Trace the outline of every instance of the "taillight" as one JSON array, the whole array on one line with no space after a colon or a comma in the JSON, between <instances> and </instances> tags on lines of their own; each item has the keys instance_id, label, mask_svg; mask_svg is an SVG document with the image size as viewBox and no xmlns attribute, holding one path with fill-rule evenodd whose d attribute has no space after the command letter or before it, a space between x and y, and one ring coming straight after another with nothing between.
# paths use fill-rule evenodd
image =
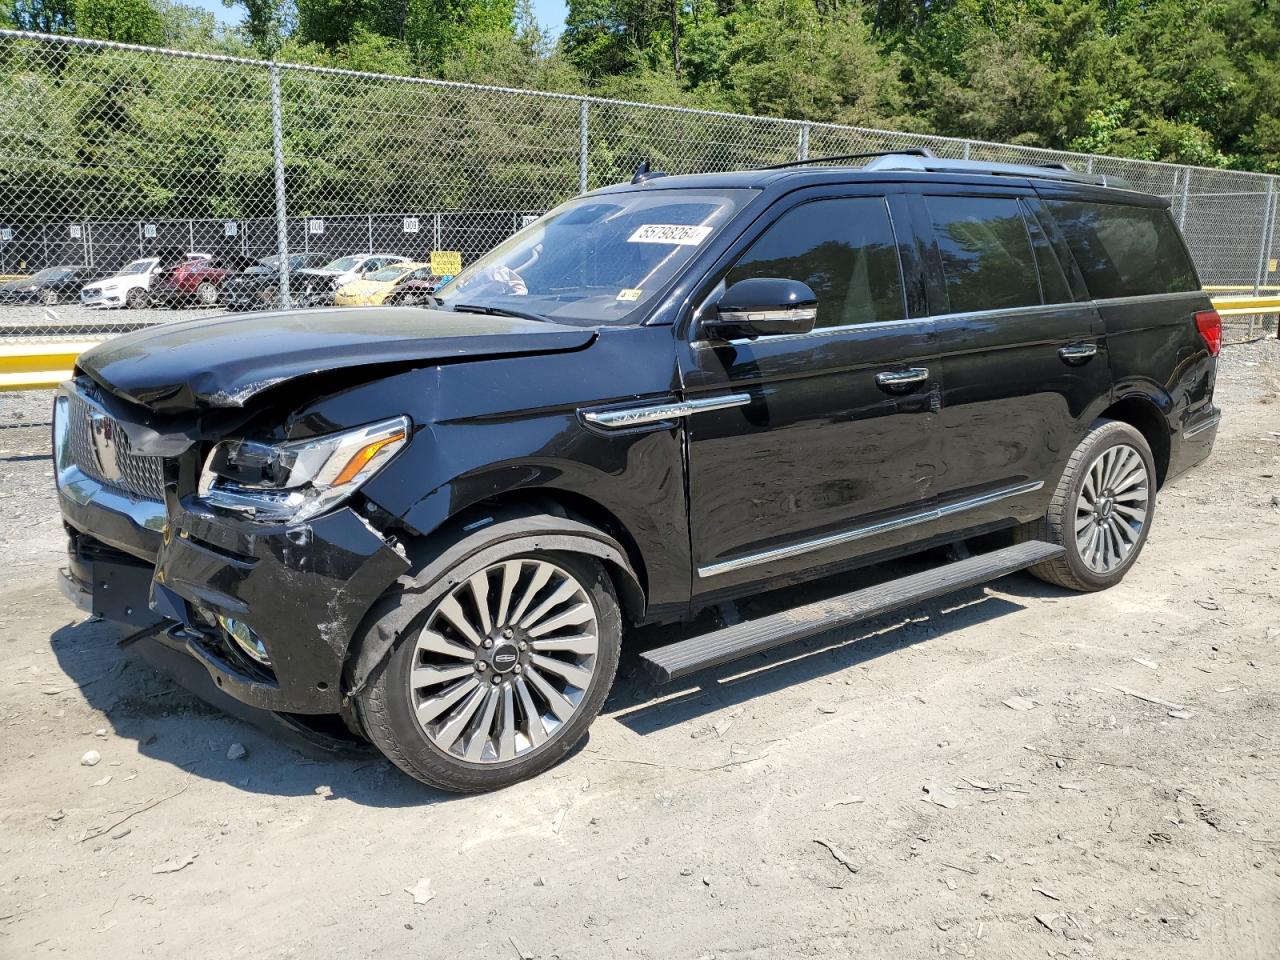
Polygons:
<instances>
[{"instance_id":1,"label":"taillight","mask_svg":"<svg viewBox=\"0 0 1280 960\"><path fill-rule=\"evenodd\" d=\"M1222 319L1216 310L1200 311L1195 314L1195 320L1197 328L1207 347L1209 354L1216 357L1220 352L1222 340Z\"/></svg>"}]
</instances>

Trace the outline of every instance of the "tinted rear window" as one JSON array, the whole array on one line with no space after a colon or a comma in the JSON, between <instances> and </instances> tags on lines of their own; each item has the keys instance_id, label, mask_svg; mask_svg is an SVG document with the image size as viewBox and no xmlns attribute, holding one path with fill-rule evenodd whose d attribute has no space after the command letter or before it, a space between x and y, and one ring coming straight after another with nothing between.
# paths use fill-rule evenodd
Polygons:
<instances>
[{"instance_id":1,"label":"tinted rear window","mask_svg":"<svg viewBox=\"0 0 1280 960\"><path fill-rule=\"evenodd\" d=\"M1046 205L1058 221L1092 295L1095 299L1189 291L1199 288L1194 268L1167 209L1075 201L1048 201Z\"/></svg>"},{"instance_id":2,"label":"tinted rear window","mask_svg":"<svg viewBox=\"0 0 1280 960\"><path fill-rule=\"evenodd\" d=\"M1036 263L1027 229L1017 200L1000 198L926 196L925 200L938 242L952 312L969 312L1042 304Z\"/></svg>"}]
</instances>

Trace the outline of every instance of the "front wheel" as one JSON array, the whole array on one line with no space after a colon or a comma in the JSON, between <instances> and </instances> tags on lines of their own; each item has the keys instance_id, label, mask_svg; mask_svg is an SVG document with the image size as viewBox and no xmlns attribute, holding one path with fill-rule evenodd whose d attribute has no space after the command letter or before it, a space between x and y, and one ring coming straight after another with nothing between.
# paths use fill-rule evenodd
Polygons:
<instances>
[{"instance_id":1,"label":"front wheel","mask_svg":"<svg viewBox=\"0 0 1280 960\"><path fill-rule=\"evenodd\" d=\"M1139 556L1150 529L1154 514L1157 479L1151 449L1138 429L1119 421L1098 420L1074 451L1058 485L1045 518L1027 526L1025 533L1027 539L1042 539L1065 547L1065 556L1031 567L1031 572L1042 580L1076 591L1097 591L1120 582Z\"/></svg>"},{"instance_id":2,"label":"front wheel","mask_svg":"<svg viewBox=\"0 0 1280 960\"><path fill-rule=\"evenodd\" d=\"M451 791L476 792L502 787L539 773L554 764L580 740L604 703L617 668L621 639L621 615L611 580L601 564L590 557L568 553L518 554L471 570L463 563L447 575L457 585L419 613L359 697L359 713L367 736L400 768L422 782Z\"/></svg>"},{"instance_id":3,"label":"front wheel","mask_svg":"<svg viewBox=\"0 0 1280 960\"><path fill-rule=\"evenodd\" d=\"M135 287L130 289L126 295L126 307L129 309L145 309L148 305L149 295L146 289L139 287Z\"/></svg>"},{"instance_id":4,"label":"front wheel","mask_svg":"<svg viewBox=\"0 0 1280 960\"><path fill-rule=\"evenodd\" d=\"M197 301L203 306L210 306L216 303L218 298L218 291L214 284L207 282L201 282L197 287L195 293Z\"/></svg>"}]
</instances>

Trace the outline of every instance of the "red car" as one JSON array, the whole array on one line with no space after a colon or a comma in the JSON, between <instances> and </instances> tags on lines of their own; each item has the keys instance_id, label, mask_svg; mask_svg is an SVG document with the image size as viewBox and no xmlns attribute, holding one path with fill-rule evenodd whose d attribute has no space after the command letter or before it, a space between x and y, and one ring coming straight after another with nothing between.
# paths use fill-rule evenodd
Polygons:
<instances>
[{"instance_id":1,"label":"red car","mask_svg":"<svg viewBox=\"0 0 1280 960\"><path fill-rule=\"evenodd\" d=\"M164 307L194 303L204 306L211 306L217 302L221 285L226 277L243 269L248 259L235 255L215 255L207 260L192 260L159 272L152 279L150 298L152 305Z\"/></svg>"}]
</instances>

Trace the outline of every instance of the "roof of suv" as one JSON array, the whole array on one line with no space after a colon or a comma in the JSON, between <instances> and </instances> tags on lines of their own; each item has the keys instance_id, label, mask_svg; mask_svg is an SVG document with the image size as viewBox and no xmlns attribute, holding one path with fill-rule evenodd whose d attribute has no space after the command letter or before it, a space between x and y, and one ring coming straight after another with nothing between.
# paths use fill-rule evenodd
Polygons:
<instances>
[{"instance_id":1,"label":"roof of suv","mask_svg":"<svg viewBox=\"0 0 1280 960\"><path fill-rule=\"evenodd\" d=\"M992 177L1017 181L1114 190L1137 193L1133 186L1121 178L1078 172L1062 164L1033 165L939 158L924 150L916 152L861 154L844 157L821 158L748 170L678 175L639 173L636 180L603 188L596 193L631 190L639 186L658 188L746 188L763 189L784 185L789 188L837 182L947 179L954 182L973 180L990 183ZM867 162L854 165L865 158Z\"/></svg>"}]
</instances>

